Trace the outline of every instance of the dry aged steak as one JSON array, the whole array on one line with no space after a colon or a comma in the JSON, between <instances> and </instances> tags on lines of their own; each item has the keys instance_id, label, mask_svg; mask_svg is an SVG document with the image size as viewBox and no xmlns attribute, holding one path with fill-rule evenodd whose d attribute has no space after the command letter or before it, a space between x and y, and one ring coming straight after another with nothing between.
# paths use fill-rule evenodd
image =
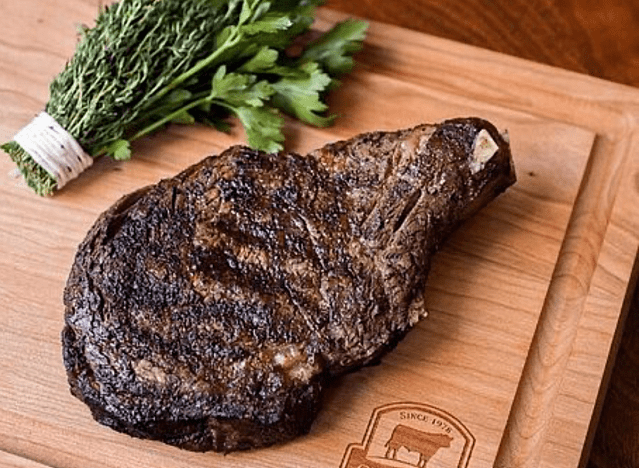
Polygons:
<instances>
[{"instance_id":1,"label":"dry aged steak","mask_svg":"<svg viewBox=\"0 0 639 468\"><path fill-rule=\"evenodd\" d=\"M206 159L174 177L126 196L101 215L79 247L64 294L66 325L62 334L64 358L72 393L88 405L97 421L121 432L193 450L231 451L271 445L307 432L320 406L323 389L332 378L379 360L424 314L420 301L432 255L451 230L515 181L508 143L489 122L470 117L393 132L372 132L326 146L303 156L293 153L267 154L238 146Z\"/></svg>"}]
</instances>

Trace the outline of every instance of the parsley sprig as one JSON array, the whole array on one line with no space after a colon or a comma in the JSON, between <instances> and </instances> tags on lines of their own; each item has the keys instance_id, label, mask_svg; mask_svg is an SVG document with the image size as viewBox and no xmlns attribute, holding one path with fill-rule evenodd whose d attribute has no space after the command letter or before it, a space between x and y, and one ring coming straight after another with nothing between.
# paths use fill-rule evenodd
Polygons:
<instances>
[{"instance_id":1,"label":"parsley sprig","mask_svg":"<svg viewBox=\"0 0 639 468\"><path fill-rule=\"evenodd\" d=\"M353 65L352 55L361 48L368 24L357 20L345 20L308 45L294 58L286 52L295 40L309 31L319 0L123 0L100 11L93 28L84 28L74 56L50 85L50 97L45 110L76 139L85 150L94 157L108 155L118 160L131 158L130 142L152 133L173 122L185 124L203 122L223 131L228 130L227 116L235 115L245 129L248 144L253 148L273 152L283 149L283 112L311 125L328 126L335 117L327 114L326 93L338 84L337 77L350 71ZM14 141L1 146L15 162L29 185L40 195L51 194L56 188L56 180L45 171Z\"/></svg>"}]
</instances>

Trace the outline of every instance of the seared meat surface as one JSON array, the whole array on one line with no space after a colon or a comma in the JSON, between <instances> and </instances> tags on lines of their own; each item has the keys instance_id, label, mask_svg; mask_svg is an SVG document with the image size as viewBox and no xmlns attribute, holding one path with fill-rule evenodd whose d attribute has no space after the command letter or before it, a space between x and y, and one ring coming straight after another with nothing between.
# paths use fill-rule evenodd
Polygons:
<instances>
[{"instance_id":1,"label":"seared meat surface","mask_svg":"<svg viewBox=\"0 0 639 468\"><path fill-rule=\"evenodd\" d=\"M393 132L372 132L326 146L303 156L294 153L266 154L238 146L208 158L173 177L125 196L99 217L78 250L64 294L66 324L62 334L64 360L72 393L87 404L96 420L119 431L193 450L233 451L283 442L308 431L319 409L323 390L332 378L375 361L395 345L425 313L420 302L433 253L456 226L516 181L508 144L489 122L469 117Z\"/></svg>"}]
</instances>

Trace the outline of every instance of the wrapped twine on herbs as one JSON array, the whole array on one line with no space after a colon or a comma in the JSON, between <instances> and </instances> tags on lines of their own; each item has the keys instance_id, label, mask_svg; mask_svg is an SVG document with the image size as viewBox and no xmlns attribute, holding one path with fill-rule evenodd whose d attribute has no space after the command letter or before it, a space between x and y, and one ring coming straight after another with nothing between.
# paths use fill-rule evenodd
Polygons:
<instances>
[{"instance_id":1,"label":"wrapped twine on herbs","mask_svg":"<svg viewBox=\"0 0 639 468\"><path fill-rule=\"evenodd\" d=\"M123 0L101 9L93 28L83 28L75 53L64 69L50 84L50 96L44 110L11 141L0 146L12 158L29 186L39 195L49 195L87 168L97 156L108 155L118 160L130 159L130 143L173 122L187 124L202 122L222 131L228 131L227 117L235 115L246 131L248 145L256 149L275 153L283 148L283 112L311 125L328 127L335 117L326 114L325 95L337 82L336 77L353 69L352 55L361 48L367 26L363 21L346 19L305 46L300 54L292 56L286 53L294 42L308 33L321 0Z\"/></svg>"}]
</instances>

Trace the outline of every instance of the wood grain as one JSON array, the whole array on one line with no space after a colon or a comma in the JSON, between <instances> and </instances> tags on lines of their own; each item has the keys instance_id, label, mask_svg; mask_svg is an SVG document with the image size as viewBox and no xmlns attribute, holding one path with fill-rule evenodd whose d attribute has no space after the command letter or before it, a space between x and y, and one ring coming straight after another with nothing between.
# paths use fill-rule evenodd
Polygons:
<instances>
[{"instance_id":1,"label":"wood grain","mask_svg":"<svg viewBox=\"0 0 639 468\"><path fill-rule=\"evenodd\" d=\"M0 450L0 466L4 468L50 468L46 465L44 465L30 459L12 454Z\"/></svg>"},{"instance_id":2,"label":"wood grain","mask_svg":"<svg viewBox=\"0 0 639 468\"><path fill-rule=\"evenodd\" d=\"M349 2L342 0L329 0L328 4L337 10L454 40L628 85L639 86L639 36L636 32L639 21L639 3L629 0L614 0L603 2L595 0L539 0L527 1L473 0L460 4L451 0L427 0L387 2L380 0ZM639 405L637 398L639 386L635 377L639 370L639 359L634 358L633 350L639 349L639 299L635 299L629 306L631 319L620 343L621 355L610 377L611 390L603 407L602 422L594 442L592 468L609 468L639 466Z\"/></svg>"},{"instance_id":3,"label":"wood grain","mask_svg":"<svg viewBox=\"0 0 639 468\"><path fill-rule=\"evenodd\" d=\"M499 0L470 0L462 3L452 0L422 0L389 2L382 0L370 0L351 2L344 0L328 0L326 6L349 14L403 27L569 70L587 74L620 83L639 86L639 37L636 33L639 10L638 4L630 0L613 0L605 2L594 0L530 0L503 1Z\"/></svg>"},{"instance_id":4,"label":"wood grain","mask_svg":"<svg viewBox=\"0 0 639 468\"><path fill-rule=\"evenodd\" d=\"M600 218L610 219L622 170L626 167L625 160L629 155L628 149L623 142L620 148L603 148L599 146L600 155L593 154L584 176L567 231L572 234L565 238L534 336L505 433L495 465L499 468L516 467L537 467L540 461L555 403L575 340L603 241L606 233Z\"/></svg>"},{"instance_id":5,"label":"wood grain","mask_svg":"<svg viewBox=\"0 0 639 468\"><path fill-rule=\"evenodd\" d=\"M528 428L524 429L519 428L508 434L515 434L519 433L517 445L519 454L524 446L531 446L531 450L535 453L533 436L542 433L548 417L548 407L545 411L538 411L536 416L529 418ZM597 123L598 131L604 133L608 132L626 134L634 132L634 121L621 114L613 112ZM588 125L592 126L593 122L587 122L590 106L582 101L578 107L589 110L583 113L575 113L572 105L576 102L565 102L566 105L558 105L551 109L544 109L547 113L561 119L567 119L578 122L582 125ZM416 57L402 54L401 65L396 60L392 65L401 68L405 74L418 75L419 79L436 82L440 79L440 70L431 71L422 68L418 70L411 70L411 66L415 63ZM543 91L538 94L538 89L532 89L533 97L529 88L525 94L514 96L508 96L509 105L513 106L517 101L517 107L525 108L530 106L530 101L545 100ZM477 85L484 90L488 89L492 92L491 97L492 102L503 102L507 99L494 90L504 90L500 85L499 78L492 76L492 82L485 81ZM574 89L573 82L568 80L563 84L555 81L556 86L565 86L565 90L568 94L572 87L572 93L577 93L583 97L596 95L597 91L593 89ZM461 94L468 84L462 80L458 83L454 83L455 79L450 79L448 85L453 92ZM544 391L536 394L550 397L553 392L547 392L548 382L555 382L550 376L546 375L541 384L535 385ZM568 307L563 309L565 318L572 320L579 320L571 312L572 308ZM446 56L438 56L433 59L439 64L451 65ZM524 71L516 76L509 76L507 79L524 80L528 71ZM517 466L511 458L505 456L504 466ZM617 153L627 158L628 148L619 148ZM602 193L597 197L592 199L601 201L608 199L610 194L606 195ZM491 63L479 55L473 63ZM531 402L526 397L521 405L522 409L527 408ZM606 146L612 143L604 138L597 143L602 146ZM555 338L553 342L561 347L565 346L565 342ZM551 355L556 349L549 348L542 354L546 356ZM542 372L552 372L553 367L542 366ZM620 175L617 171L616 175L612 175L612 180L616 180ZM548 345L547 338L540 341ZM384 62L383 57L378 57L380 63ZM574 271L581 271L579 264ZM619 296L623 295L625 291L618 291ZM376 70L381 70L378 62ZM502 453L509 453L505 448ZM604 151L615 151L610 148ZM587 287L587 285L580 285L580 287ZM597 216L602 216L600 211ZM552 334L557 330L551 330ZM586 227L585 231L590 231Z\"/></svg>"},{"instance_id":6,"label":"wood grain","mask_svg":"<svg viewBox=\"0 0 639 468\"><path fill-rule=\"evenodd\" d=\"M330 99L334 110L342 116L334 127L322 131L288 123L289 148L302 152L332 140L375 128L395 128L469 113L486 116L510 132L520 179L518 185L456 233L435 261L427 293L430 318L419 325L381 365L347 377L329 392L325 408L308 438L261 452L218 457L213 454L192 454L123 436L93 423L85 407L69 395L60 358L59 332L62 322L60 296L74 250L97 215L122 194L172 174L206 155L243 140L240 131L224 136L204 128L175 128L136 144L134 160L126 164L102 161L52 199L39 199L10 177L0 178L0 244L0 308L4 311L0 331L0 448L55 466L257 466L307 466L310 459L319 466L338 467L348 443L360 442L374 409L392 402L426 402L459 417L476 437L470 467L511 466L576 467L588 442L591 419L632 271L639 229L636 210L638 161L630 156L639 150L635 127L639 98L636 90L381 24L373 24L357 70ZM75 23L93 19L94 3L68 0L40 17L42 0L21 1L15 17L4 17L0 24L11 40L0 43L0 77L7 86L0 95L0 138L7 139L44 105L47 85L74 46L64 39ZM319 26L327 26L342 17L324 10ZM0 175L12 170L9 161L1 160Z\"/></svg>"}]
</instances>

